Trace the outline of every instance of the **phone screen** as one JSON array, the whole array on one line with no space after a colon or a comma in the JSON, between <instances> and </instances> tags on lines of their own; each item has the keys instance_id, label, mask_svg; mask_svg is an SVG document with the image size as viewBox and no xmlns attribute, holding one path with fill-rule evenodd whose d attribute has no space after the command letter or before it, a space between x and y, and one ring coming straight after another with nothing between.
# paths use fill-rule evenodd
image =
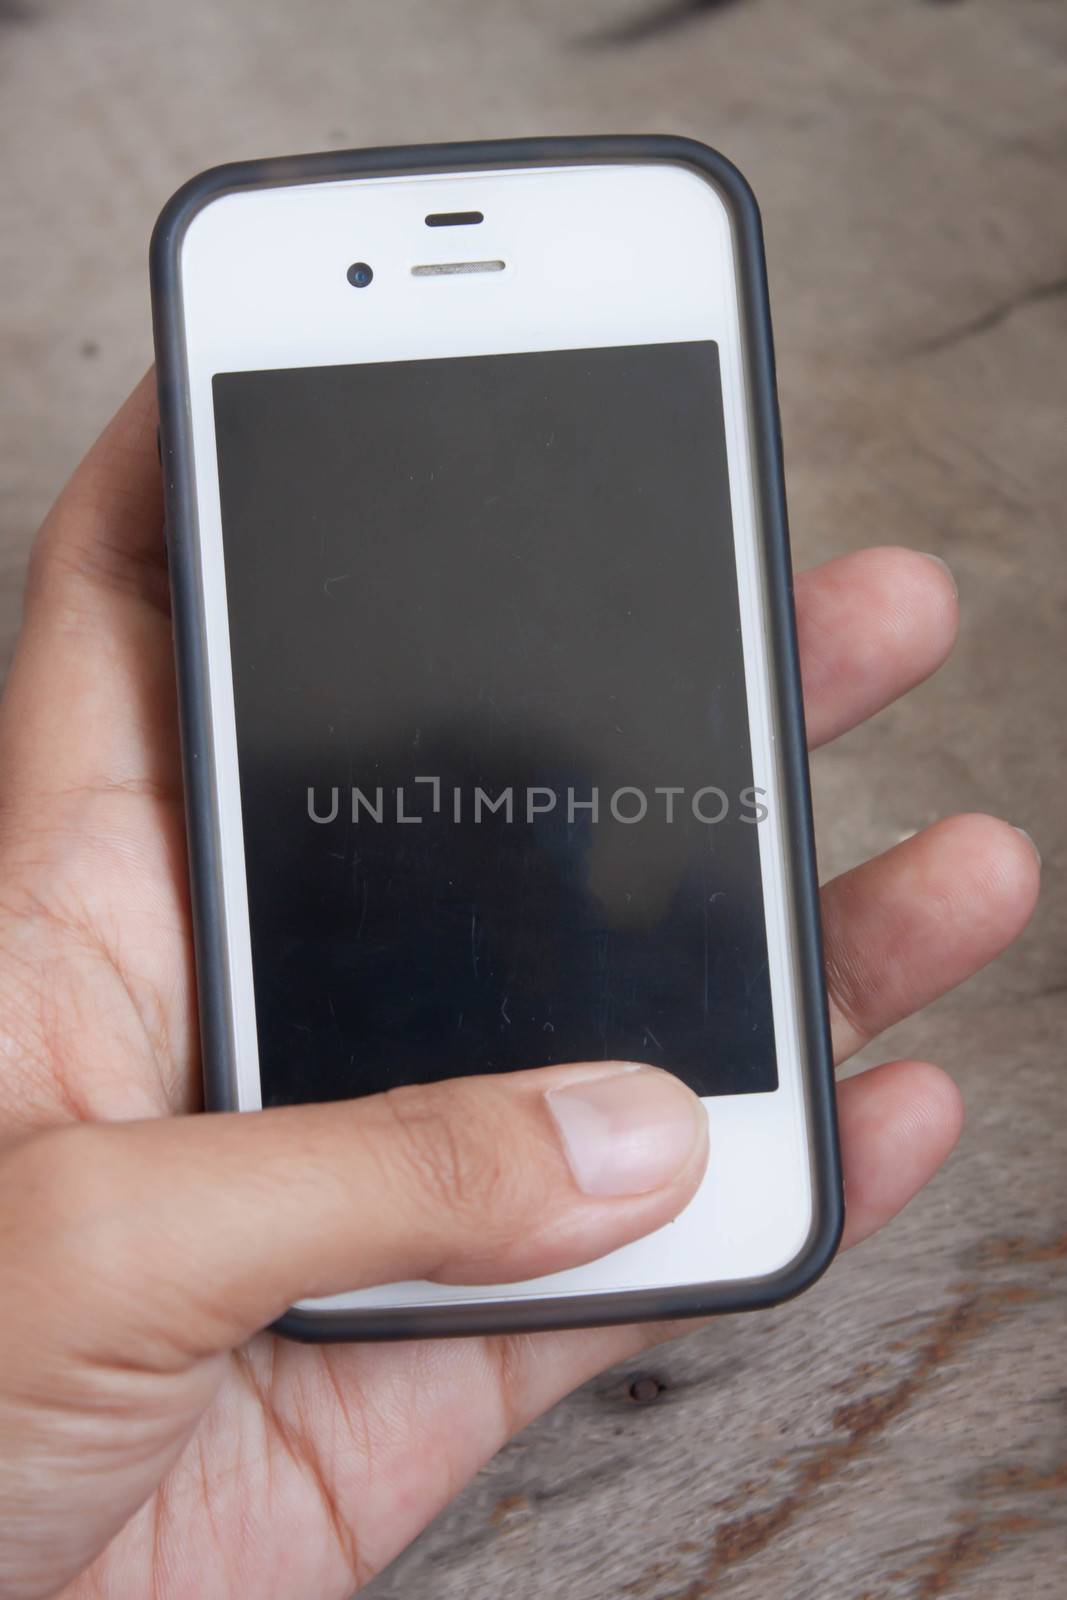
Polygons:
<instances>
[{"instance_id":1,"label":"phone screen","mask_svg":"<svg viewBox=\"0 0 1067 1600\"><path fill-rule=\"evenodd\" d=\"M777 1075L759 853L767 797L754 791L717 345L693 342L216 374L213 387L259 1051L264 1105L350 1097L413 1081L570 1061L625 1059L667 1066L703 1095L774 1091Z\"/></svg>"}]
</instances>

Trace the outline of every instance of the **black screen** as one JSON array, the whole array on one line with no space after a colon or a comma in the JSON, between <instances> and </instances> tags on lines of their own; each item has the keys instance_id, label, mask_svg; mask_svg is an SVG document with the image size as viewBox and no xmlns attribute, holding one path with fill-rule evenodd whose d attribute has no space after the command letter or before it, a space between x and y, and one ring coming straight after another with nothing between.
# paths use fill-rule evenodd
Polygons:
<instances>
[{"instance_id":1,"label":"black screen","mask_svg":"<svg viewBox=\"0 0 1067 1600\"><path fill-rule=\"evenodd\" d=\"M405 1082L567 1061L632 1058L670 1067L702 1094L773 1090L777 1083L759 859L760 798L753 791L717 346L700 342L218 374L214 394L263 1104L348 1097Z\"/></svg>"}]
</instances>

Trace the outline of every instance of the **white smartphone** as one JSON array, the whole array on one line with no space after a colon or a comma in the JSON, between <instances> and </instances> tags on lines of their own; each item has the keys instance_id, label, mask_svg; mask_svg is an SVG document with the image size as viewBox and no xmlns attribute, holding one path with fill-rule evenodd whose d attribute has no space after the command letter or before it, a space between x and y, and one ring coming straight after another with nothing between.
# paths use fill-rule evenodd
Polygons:
<instances>
[{"instance_id":1,"label":"white smartphone","mask_svg":"<svg viewBox=\"0 0 1067 1600\"><path fill-rule=\"evenodd\" d=\"M833 1255L842 1213L770 334L758 213L744 179L718 154L683 139L610 138L352 152L217 169L181 189L162 214L151 247L161 423L208 1107L240 1109L362 1095L417 1080L603 1058L649 1061L681 1075L706 1102L713 1152L699 1194L671 1225L592 1264L530 1282L493 1285L392 1284L295 1306L278 1326L301 1338L379 1338L632 1320L769 1304L805 1287Z\"/></svg>"}]
</instances>

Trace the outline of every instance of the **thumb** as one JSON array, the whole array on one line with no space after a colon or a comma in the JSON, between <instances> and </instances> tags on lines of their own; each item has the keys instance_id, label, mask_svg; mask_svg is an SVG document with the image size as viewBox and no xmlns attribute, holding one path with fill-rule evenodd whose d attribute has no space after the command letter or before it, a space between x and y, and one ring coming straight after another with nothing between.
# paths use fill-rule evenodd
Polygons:
<instances>
[{"instance_id":1,"label":"thumb","mask_svg":"<svg viewBox=\"0 0 1067 1600\"><path fill-rule=\"evenodd\" d=\"M128 1342L142 1328L156 1349L137 1356L158 1363L164 1350L191 1360L234 1347L297 1301L400 1279L431 1278L446 1282L514 1282L596 1258L670 1221L692 1197L707 1157L707 1118L699 1101L677 1078L656 1069L621 1063L602 1063L437 1083L342 1103L65 1129L39 1136L11 1152L0 1170L0 1217L14 1189L30 1225L8 1234L7 1251L19 1254L18 1280L43 1279L75 1305L81 1337Z\"/></svg>"}]
</instances>

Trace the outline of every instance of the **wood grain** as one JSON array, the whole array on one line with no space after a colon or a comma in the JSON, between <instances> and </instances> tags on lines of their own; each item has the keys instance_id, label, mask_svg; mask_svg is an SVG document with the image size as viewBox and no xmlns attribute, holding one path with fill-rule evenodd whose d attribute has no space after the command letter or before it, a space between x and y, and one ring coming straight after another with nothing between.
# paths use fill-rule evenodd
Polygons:
<instances>
[{"instance_id":1,"label":"wood grain","mask_svg":"<svg viewBox=\"0 0 1067 1600\"><path fill-rule=\"evenodd\" d=\"M815 773L821 861L833 873L954 809L997 810L1035 834L1046 860L1046 898L1032 931L1008 958L867 1055L924 1054L954 1069L969 1102L969 1132L944 1174L890 1231L840 1263L808 1297L774 1313L724 1321L585 1388L516 1440L371 1590L378 1600L525 1600L555 1594L574 1600L932 1600L1041 1600L1067 1592L1065 1036L1064 565L1064 335L1067 330L1067 11L1053 0L748 0L657 9L653 0L392 0L387 7L320 0L182 0L48 0L0 6L0 654L10 653L28 538L60 481L150 356L144 249L158 205L191 171L224 159L322 146L556 131L681 130L721 146L747 171L763 204L770 257L797 564L873 541L900 541L945 556L959 580L964 623L956 658L936 681L817 758Z\"/></svg>"}]
</instances>

